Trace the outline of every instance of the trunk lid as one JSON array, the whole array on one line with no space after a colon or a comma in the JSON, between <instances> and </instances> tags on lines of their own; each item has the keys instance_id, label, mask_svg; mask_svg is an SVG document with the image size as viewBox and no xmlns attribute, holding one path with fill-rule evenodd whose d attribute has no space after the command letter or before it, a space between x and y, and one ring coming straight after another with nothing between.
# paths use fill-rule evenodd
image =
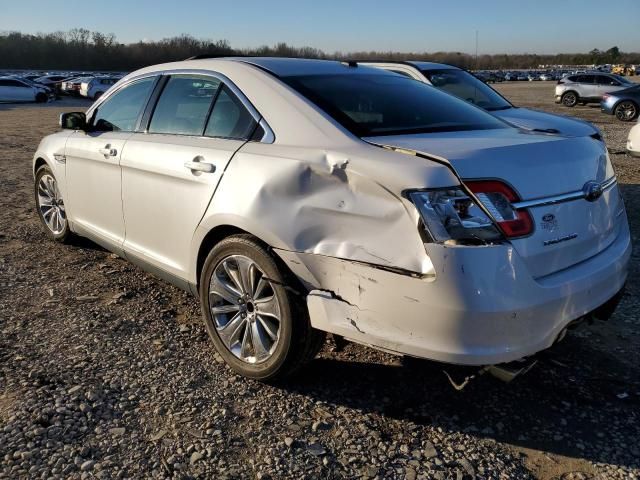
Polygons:
<instances>
[{"instance_id":1,"label":"trunk lid","mask_svg":"<svg viewBox=\"0 0 640 480\"><path fill-rule=\"evenodd\" d=\"M603 183L614 178L614 171L603 143L588 137L571 138L526 132L515 129L500 129L495 130L375 137L364 139L372 143L408 149L437 156L447 160L463 180L496 179L509 184L518 194L522 201L545 200L571 193L581 194L587 182ZM624 217L624 209L617 185L613 181L595 201L588 201L583 197L548 205L539 205L528 208L535 228L529 236L510 241L523 259L534 277L542 277L564 269L590 258L609 246L618 235Z\"/></svg>"}]
</instances>

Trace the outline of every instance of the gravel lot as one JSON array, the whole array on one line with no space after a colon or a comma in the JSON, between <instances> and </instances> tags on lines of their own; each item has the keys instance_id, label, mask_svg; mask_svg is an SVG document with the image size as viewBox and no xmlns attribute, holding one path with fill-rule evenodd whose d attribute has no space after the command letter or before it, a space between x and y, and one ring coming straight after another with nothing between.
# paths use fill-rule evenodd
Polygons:
<instances>
[{"instance_id":1,"label":"gravel lot","mask_svg":"<svg viewBox=\"0 0 640 480\"><path fill-rule=\"evenodd\" d=\"M267 386L235 376L216 355L201 324L198 301L85 240L67 247L48 242L33 207L31 157L41 137L55 131L58 113L87 107L86 101L65 100L46 105L0 105L0 443L0 478L264 478L549 479L640 479L640 353L637 342L640 325L639 251L640 221L640 162L621 153L630 127L600 113L598 107L566 108L553 104L553 84L524 82L498 85L500 91L517 104L577 116L595 122L603 131L621 182L632 228L635 248L628 290L613 320L573 331L547 354L531 372L507 385L487 375L476 378L462 393L452 389L438 363L404 360L353 344L338 352L329 340L318 359L295 378L279 386ZM460 379L472 370L449 369Z\"/></svg>"}]
</instances>

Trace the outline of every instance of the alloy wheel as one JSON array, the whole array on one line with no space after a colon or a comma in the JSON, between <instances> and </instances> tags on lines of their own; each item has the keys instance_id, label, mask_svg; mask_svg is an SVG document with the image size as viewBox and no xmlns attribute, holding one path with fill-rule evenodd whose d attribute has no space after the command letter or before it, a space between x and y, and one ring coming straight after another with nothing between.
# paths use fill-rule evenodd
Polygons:
<instances>
[{"instance_id":1,"label":"alloy wheel","mask_svg":"<svg viewBox=\"0 0 640 480\"><path fill-rule=\"evenodd\" d=\"M38 201L38 207L45 224L54 235L58 235L65 231L67 221L64 203L56 182L55 178L48 173L41 176L38 185L37 195Z\"/></svg>"},{"instance_id":2,"label":"alloy wheel","mask_svg":"<svg viewBox=\"0 0 640 480\"><path fill-rule=\"evenodd\" d=\"M636 117L637 113L637 108L632 102L626 101L623 102L616 108L615 113L617 119L623 121L631 121Z\"/></svg>"},{"instance_id":3,"label":"alloy wheel","mask_svg":"<svg viewBox=\"0 0 640 480\"><path fill-rule=\"evenodd\" d=\"M262 363L270 358L278 344L281 318L280 305L271 281L253 260L243 255L232 255L222 259L214 269L209 285L209 306L217 333L226 347L234 356L247 363L253 364Z\"/></svg>"},{"instance_id":4,"label":"alloy wheel","mask_svg":"<svg viewBox=\"0 0 640 480\"><path fill-rule=\"evenodd\" d=\"M563 98L563 102L565 106L571 107L575 106L577 102L577 98L575 94L571 93L566 93Z\"/></svg>"}]
</instances>

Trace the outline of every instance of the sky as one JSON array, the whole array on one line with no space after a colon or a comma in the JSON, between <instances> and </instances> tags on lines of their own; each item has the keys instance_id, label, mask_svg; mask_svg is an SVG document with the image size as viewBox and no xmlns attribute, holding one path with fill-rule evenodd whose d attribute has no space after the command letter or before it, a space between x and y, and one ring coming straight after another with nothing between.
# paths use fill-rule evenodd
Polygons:
<instances>
[{"instance_id":1,"label":"sky","mask_svg":"<svg viewBox=\"0 0 640 480\"><path fill-rule=\"evenodd\" d=\"M80 27L115 34L121 43L160 39L182 34L213 40L226 39L235 48L254 47L284 42L294 46L311 46L328 52L369 50L415 52L456 51L474 53L477 30L479 53L537 53L586 52L594 48L604 50L617 45L621 51L640 51L640 0L368 0L261 0L224 1L208 0L107 0L94 2L85 0L0 0L0 31L20 31L26 33L50 32Z\"/></svg>"}]
</instances>

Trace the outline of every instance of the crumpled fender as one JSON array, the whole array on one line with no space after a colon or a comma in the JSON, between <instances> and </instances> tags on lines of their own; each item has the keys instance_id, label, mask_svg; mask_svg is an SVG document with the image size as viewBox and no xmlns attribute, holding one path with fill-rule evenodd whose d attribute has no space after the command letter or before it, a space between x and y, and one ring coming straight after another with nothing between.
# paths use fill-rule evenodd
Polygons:
<instances>
[{"instance_id":1,"label":"crumpled fender","mask_svg":"<svg viewBox=\"0 0 640 480\"><path fill-rule=\"evenodd\" d=\"M418 230L418 215L411 203L400 194L405 189L456 185L459 181L447 168L427 160L371 146L366 158L362 158L362 146L357 154L343 148L340 153L320 149L313 151L303 148L246 144L232 159L194 236L194 266L199 246L208 232L221 225L232 225L253 234L275 249L317 254L405 270L422 274L433 270ZM273 151L273 156L265 155L265 150Z\"/></svg>"}]
</instances>

